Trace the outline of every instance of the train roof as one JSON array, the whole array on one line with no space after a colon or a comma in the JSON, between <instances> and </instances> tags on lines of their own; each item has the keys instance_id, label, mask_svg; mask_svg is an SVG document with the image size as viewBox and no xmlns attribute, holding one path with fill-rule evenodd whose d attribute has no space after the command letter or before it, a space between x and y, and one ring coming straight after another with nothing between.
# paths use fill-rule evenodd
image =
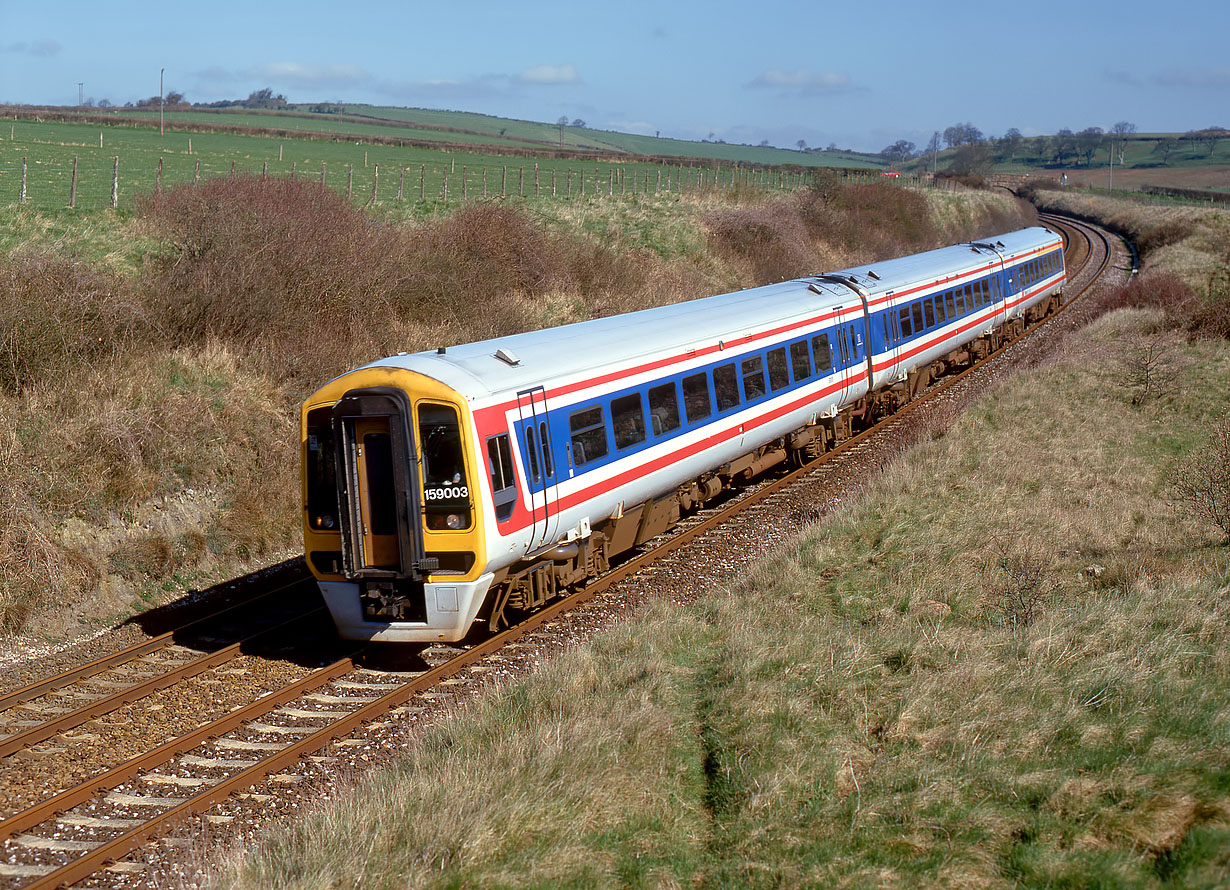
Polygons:
<instances>
[{"instance_id":1,"label":"train roof","mask_svg":"<svg viewBox=\"0 0 1230 890\"><path fill-rule=\"evenodd\" d=\"M668 354L672 355L761 332L793 320L810 317L842 307L862 304L857 294L846 282L854 283L870 298L887 295L902 288L976 269L1001 256L1007 259L1058 241L1058 236L1040 226L909 256L660 307L448 347L438 351L396 355L371 363L365 367L399 367L436 379L471 399L591 378L609 370Z\"/></svg>"}]
</instances>

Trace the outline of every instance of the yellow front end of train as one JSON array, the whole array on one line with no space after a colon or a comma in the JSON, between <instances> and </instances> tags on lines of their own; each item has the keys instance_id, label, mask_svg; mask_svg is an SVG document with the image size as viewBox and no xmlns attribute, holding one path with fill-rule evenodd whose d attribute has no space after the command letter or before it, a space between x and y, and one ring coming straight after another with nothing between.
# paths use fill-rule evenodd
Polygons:
<instances>
[{"instance_id":1,"label":"yellow front end of train","mask_svg":"<svg viewBox=\"0 0 1230 890\"><path fill-rule=\"evenodd\" d=\"M473 445L471 416L463 399L443 383L403 368L376 365L344 374L313 394L303 405L301 427L302 493L305 554L342 638L408 642L456 641L465 635L481 607L494 577L485 572L484 518L479 495L483 469Z\"/></svg>"}]
</instances>

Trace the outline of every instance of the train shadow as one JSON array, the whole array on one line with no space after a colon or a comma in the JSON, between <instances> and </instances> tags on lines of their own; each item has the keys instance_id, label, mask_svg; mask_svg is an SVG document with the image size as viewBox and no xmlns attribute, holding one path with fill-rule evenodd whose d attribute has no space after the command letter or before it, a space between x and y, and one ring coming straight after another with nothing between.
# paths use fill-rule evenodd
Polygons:
<instances>
[{"instance_id":1,"label":"train shadow","mask_svg":"<svg viewBox=\"0 0 1230 890\"><path fill-rule=\"evenodd\" d=\"M339 638L317 587L301 556L200 590L193 590L178 599L129 618L122 626L136 626L149 637L169 636L175 644L209 654L236 645L243 654L259 658L286 661L311 669L363 651L356 660L374 670L400 672L425 670L429 665L419 656L420 646L365 647Z\"/></svg>"}]
</instances>

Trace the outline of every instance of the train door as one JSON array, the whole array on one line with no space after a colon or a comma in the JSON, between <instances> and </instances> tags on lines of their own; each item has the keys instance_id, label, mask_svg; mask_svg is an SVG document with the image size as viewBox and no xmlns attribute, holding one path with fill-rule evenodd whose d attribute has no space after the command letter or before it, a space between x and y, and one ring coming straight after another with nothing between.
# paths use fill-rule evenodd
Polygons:
<instances>
[{"instance_id":1,"label":"train door","mask_svg":"<svg viewBox=\"0 0 1230 890\"><path fill-rule=\"evenodd\" d=\"M357 569L397 570L400 566L400 544L398 534L396 491L393 464L393 449L389 421L387 417L355 417L350 425L348 461L358 497L354 499L357 548L353 554Z\"/></svg>"},{"instance_id":2,"label":"train door","mask_svg":"<svg viewBox=\"0 0 1230 890\"><path fill-rule=\"evenodd\" d=\"M554 541L558 527L557 500L558 468L553 451L551 433L544 388L540 386L518 393L519 430L520 446L524 459L528 494L530 499L533 524L527 553Z\"/></svg>"},{"instance_id":3,"label":"train door","mask_svg":"<svg viewBox=\"0 0 1230 890\"><path fill-rule=\"evenodd\" d=\"M850 332L845 328L849 327L844 322L840 322L833 329L833 360L838 368L838 378L841 382L840 395L843 406L849 401L850 385L849 379L850 359ZM834 315L840 319L843 307L834 305Z\"/></svg>"}]
</instances>

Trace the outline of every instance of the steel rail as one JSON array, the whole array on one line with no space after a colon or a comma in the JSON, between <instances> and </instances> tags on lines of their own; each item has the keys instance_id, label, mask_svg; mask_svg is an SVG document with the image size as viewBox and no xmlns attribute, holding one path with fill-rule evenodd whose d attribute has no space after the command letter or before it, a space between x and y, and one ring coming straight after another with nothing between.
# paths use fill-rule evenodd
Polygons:
<instances>
[{"instance_id":1,"label":"steel rail","mask_svg":"<svg viewBox=\"0 0 1230 890\"><path fill-rule=\"evenodd\" d=\"M220 649L179 665L164 673L159 674L24 731L0 740L0 758L6 757L100 716L107 714L165 688L232 660L241 653L242 649L263 637L320 614L326 610L321 606Z\"/></svg>"},{"instance_id":2,"label":"steel rail","mask_svg":"<svg viewBox=\"0 0 1230 890\"><path fill-rule=\"evenodd\" d=\"M238 609L245 608L296 585L307 583L311 578L299 578L249 599L232 605L145 641L42 680L20 688L0 696L0 712L16 705L134 660L140 656L166 648L174 642L174 637L192 628L209 622Z\"/></svg>"}]
</instances>

